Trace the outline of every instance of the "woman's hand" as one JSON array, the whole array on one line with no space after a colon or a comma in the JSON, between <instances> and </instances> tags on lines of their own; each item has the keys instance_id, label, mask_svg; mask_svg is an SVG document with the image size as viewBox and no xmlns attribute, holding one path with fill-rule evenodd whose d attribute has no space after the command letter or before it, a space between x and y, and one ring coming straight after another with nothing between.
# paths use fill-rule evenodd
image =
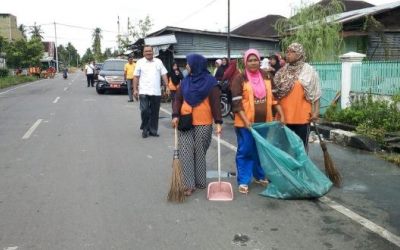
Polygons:
<instances>
[{"instance_id":1,"label":"woman's hand","mask_svg":"<svg viewBox=\"0 0 400 250\"><path fill-rule=\"evenodd\" d=\"M177 128L179 120L180 119L176 117L172 119L171 123L173 128Z\"/></svg>"},{"instance_id":2,"label":"woman's hand","mask_svg":"<svg viewBox=\"0 0 400 250\"><path fill-rule=\"evenodd\" d=\"M317 122L319 119L319 112L312 112L314 113L310 113L310 116L309 121L312 122Z\"/></svg>"},{"instance_id":3,"label":"woman's hand","mask_svg":"<svg viewBox=\"0 0 400 250\"><path fill-rule=\"evenodd\" d=\"M215 133L218 135L220 135L222 131L222 125L220 124L216 124L215 129Z\"/></svg>"}]
</instances>

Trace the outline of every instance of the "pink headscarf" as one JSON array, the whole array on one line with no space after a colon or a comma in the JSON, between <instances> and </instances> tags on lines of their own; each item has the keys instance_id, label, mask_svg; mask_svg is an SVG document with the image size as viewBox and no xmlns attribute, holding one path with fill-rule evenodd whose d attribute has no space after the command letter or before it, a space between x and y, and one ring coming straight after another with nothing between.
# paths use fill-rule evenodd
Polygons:
<instances>
[{"instance_id":1,"label":"pink headscarf","mask_svg":"<svg viewBox=\"0 0 400 250\"><path fill-rule=\"evenodd\" d=\"M258 70L254 72L249 71L247 68L247 63L248 57L251 55L255 55L260 61L260 56L259 52L255 49L250 49L245 52L244 58L245 68L246 66L245 72L247 77L251 84L253 91L254 95L257 99L261 99L265 98L266 94L266 89L262 75L260 71Z\"/></svg>"}]
</instances>

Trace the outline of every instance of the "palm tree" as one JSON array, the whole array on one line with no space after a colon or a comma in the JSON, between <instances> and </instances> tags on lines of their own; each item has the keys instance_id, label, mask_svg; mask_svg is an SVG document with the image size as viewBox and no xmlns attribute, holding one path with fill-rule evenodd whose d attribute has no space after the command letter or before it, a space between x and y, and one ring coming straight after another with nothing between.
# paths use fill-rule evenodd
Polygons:
<instances>
[{"instance_id":1,"label":"palm tree","mask_svg":"<svg viewBox=\"0 0 400 250\"><path fill-rule=\"evenodd\" d=\"M92 33L93 43L92 47L93 49L93 53L96 60L100 60L102 56L101 49L101 42L102 36L101 32L102 32L101 28L95 28L93 34Z\"/></svg>"},{"instance_id":2,"label":"palm tree","mask_svg":"<svg viewBox=\"0 0 400 250\"><path fill-rule=\"evenodd\" d=\"M36 25L36 21L34 24L35 25L31 27L31 33L30 31L31 37L31 38L35 38L40 40L44 39L43 38L42 34L45 33L41 30L41 26L40 25Z\"/></svg>"},{"instance_id":3,"label":"palm tree","mask_svg":"<svg viewBox=\"0 0 400 250\"><path fill-rule=\"evenodd\" d=\"M18 28L18 30L20 30L22 34L22 36L26 39L27 38L26 33L27 29L26 31L26 26L23 24L21 24Z\"/></svg>"}]
</instances>

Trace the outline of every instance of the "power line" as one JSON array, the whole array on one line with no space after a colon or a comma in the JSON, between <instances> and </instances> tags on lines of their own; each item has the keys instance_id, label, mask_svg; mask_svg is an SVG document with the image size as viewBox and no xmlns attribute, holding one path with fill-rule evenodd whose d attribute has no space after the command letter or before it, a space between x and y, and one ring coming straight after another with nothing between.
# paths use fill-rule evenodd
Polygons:
<instances>
[{"instance_id":1,"label":"power line","mask_svg":"<svg viewBox=\"0 0 400 250\"><path fill-rule=\"evenodd\" d=\"M191 13L182 19L174 23L174 24L182 22L192 17L201 11L215 2L216 2L216 0L212 0L201 8Z\"/></svg>"},{"instance_id":2,"label":"power line","mask_svg":"<svg viewBox=\"0 0 400 250\"><path fill-rule=\"evenodd\" d=\"M92 28L88 27L73 25L60 23L56 22L56 25L58 25L73 28L79 29L88 30L92 31L96 29L97 28ZM41 26L54 25L54 23L46 23L42 24L36 24L36 26ZM118 33L114 31L104 30L100 28L102 32L106 32L113 33L117 34ZM27 25L26 27L33 28L31 27L35 27L35 25Z\"/></svg>"}]
</instances>

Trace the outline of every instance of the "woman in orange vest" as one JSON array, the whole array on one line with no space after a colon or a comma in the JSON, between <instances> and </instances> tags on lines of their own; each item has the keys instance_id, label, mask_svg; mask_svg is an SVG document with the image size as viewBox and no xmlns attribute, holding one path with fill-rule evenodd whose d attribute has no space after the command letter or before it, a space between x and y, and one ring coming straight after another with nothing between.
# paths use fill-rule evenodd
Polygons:
<instances>
[{"instance_id":1,"label":"woman in orange vest","mask_svg":"<svg viewBox=\"0 0 400 250\"><path fill-rule=\"evenodd\" d=\"M183 79L183 75L178 66L176 62L175 61L172 65L172 69L170 73L168 73L168 88L170 92L170 96L172 105L173 105L176 93L176 91L180 84L182 79Z\"/></svg>"},{"instance_id":2,"label":"woman in orange vest","mask_svg":"<svg viewBox=\"0 0 400 250\"><path fill-rule=\"evenodd\" d=\"M254 49L249 49L245 54L244 59L245 69L243 73L237 75L233 80L231 85L232 99L232 109L235 114L235 119L234 124L237 137L237 152L236 156L237 174L237 181L239 185L239 192L244 193L248 193L248 188L253 176L256 183L265 186L269 183L260 164L254 138L249 130L253 123L261 123L272 121L273 119L272 106L281 116L280 122L284 123L284 117L281 108L274 99L272 92L272 80L270 74L260 69L260 56L258 51Z\"/></svg>"},{"instance_id":3,"label":"woman in orange vest","mask_svg":"<svg viewBox=\"0 0 400 250\"><path fill-rule=\"evenodd\" d=\"M177 90L173 107L172 122L173 127L179 127L179 119L183 120L184 115L192 114L192 123L193 127L186 131L179 131L179 140L178 138L180 158L183 168L183 179L185 187L185 195L189 196L194 192L196 188L202 189L206 188L206 153L211 143L212 127L213 120L216 125L215 130L218 135L221 131L222 118L220 107L220 90L215 79L207 69L207 59L198 54L191 54L187 56L187 63L186 68L190 74L183 79L180 86Z\"/></svg>"},{"instance_id":4,"label":"woman in orange vest","mask_svg":"<svg viewBox=\"0 0 400 250\"><path fill-rule=\"evenodd\" d=\"M274 78L274 96L278 99L284 113L286 125L300 137L303 141L304 146L307 152L308 146L308 140L310 128L310 122L318 120L319 114L319 101L321 93L318 74L311 65L305 63L305 53L302 45L298 43L293 43L287 48L286 55L287 64L278 71Z\"/></svg>"}]
</instances>

